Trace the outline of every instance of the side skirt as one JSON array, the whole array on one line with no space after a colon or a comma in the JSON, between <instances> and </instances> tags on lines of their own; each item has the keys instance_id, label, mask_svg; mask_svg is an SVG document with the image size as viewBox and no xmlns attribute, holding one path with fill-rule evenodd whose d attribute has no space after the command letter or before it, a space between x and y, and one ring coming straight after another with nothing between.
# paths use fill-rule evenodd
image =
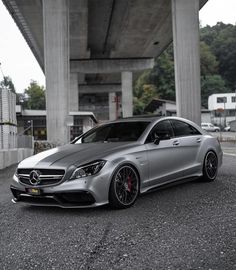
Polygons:
<instances>
[{"instance_id":1,"label":"side skirt","mask_svg":"<svg viewBox=\"0 0 236 270\"><path fill-rule=\"evenodd\" d=\"M202 176L200 175L198 176L189 177L178 179L173 181L160 184L157 185L153 187L151 187L140 192L140 194L142 194L152 192L158 190L166 189L166 188L174 186L185 183L197 180L198 179Z\"/></svg>"}]
</instances>

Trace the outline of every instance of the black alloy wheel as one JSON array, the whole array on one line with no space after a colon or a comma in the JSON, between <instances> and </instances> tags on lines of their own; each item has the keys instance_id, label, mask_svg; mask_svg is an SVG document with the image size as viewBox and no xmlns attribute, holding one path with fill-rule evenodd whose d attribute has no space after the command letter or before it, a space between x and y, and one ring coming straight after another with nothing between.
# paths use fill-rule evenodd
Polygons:
<instances>
[{"instance_id":1,"label":"black alloy wheel","mask_svg":"<svg viewBox=\"0 0 236 270\"><path fill-rule=\"evenodd\" d=\"M132 166L128 165L122 165L114 174L111 183L109 196L109 200L110 204L112 207L120 209L129 207L134 204L135 200L136 200L139 193L139 179L138 175L136 171Z\"/></svg>"},{"instance_id":2,"label":"black alloy wheel","mask_svg":"<svg viewBox=\"0 0 236 270\"><path fill-rule=\"evenodd\" d=\"M218 160L217 155L212 151L208 151L206 155L204 160L203 169L203 179L206 181L214 181L217 175L218 169Z\"/></svg>"}]
</instances>

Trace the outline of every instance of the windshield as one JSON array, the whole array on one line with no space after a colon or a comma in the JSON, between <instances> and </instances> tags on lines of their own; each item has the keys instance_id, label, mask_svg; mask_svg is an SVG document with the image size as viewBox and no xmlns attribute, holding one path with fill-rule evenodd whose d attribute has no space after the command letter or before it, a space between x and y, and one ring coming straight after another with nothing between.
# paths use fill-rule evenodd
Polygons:
<instances>
[{"instance_id":1,"label":"windshield","mask_svg":"<svg viewBox=\"0 0 236 270\"><path fill-rule=\"evenodd\" d=\"M79 138L74 142L75 144L82 143L106 142L120 142L133 141L137 141L138 139L142 134L150 122L146 121L140 121L138 122L120 122L107 124L96 128L86 133Z\"/></svg>"}]
</instances>

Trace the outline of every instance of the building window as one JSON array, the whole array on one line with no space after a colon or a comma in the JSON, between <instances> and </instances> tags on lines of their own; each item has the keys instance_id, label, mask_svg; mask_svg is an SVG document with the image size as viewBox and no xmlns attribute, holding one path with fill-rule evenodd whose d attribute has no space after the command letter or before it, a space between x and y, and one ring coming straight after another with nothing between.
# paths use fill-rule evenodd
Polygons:
<instances>
[{"instance_id":1,"label":"building window","mask_svg":"<svg viewBox=\"0 0 236 270\"><path fill-rule=\"evenodd\" d=\"M226 103L227 101L227 97L217 97L217 103Z\"/></svg>"},{"instance_id":2,"label":"building window","mask_svg":"<svg viewBox=\"0 0 236 270\"><path fill-rule=\"evenodd\" d=\"M232 103L236 103L236 96L232 96L231 99Z\"/></svg>"}]
</instances>

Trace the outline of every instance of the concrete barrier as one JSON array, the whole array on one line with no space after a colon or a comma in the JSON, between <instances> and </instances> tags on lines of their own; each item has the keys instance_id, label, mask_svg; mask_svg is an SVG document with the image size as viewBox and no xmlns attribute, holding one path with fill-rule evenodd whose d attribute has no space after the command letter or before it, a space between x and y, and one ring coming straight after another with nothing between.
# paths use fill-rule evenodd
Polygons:
<instances>
[{"instance_id":1,"label":"concrete barrier","mask_svg":"<svg viewBox=\"0 0 236 270\"><path fill-rule=\"evenodd\" d=\"M3 169L12 165L18 163L24 159L28 157L33 155L33 149L25 148L16 148L14 149L0 149L0 169Z\"/></svg>"}]
</instances>

